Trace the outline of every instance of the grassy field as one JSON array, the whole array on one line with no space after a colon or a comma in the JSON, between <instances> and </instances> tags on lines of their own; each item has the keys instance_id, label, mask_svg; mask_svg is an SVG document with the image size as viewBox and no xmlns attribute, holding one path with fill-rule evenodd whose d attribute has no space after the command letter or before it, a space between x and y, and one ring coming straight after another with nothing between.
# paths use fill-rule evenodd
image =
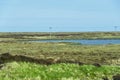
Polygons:
<instances>
[{"instance_id":1,"label":"grassy field","mask_svg":"<svg viewBox=\"0 0 120 80\"><path fill-rule=\"evenodd\" d=\"M1 54L4 53L8 52L13 55L23 55L28 56L39 59L47 59L51 58L54 59L58 58L64 61L70 60L75 62L78 61L85 63L85 65L72 64L66 63L56 64L48 65L50 66L38 64L27 62L21 61L23 62L12 62L3 64L3 66L0 71L0 79L3 80L102 80L103 77L107 77L110 79L108 80L112 80L112 76L117 74L120 73L120 63L119 59L120 55L120 45L78 45L71 43L51 43L25 42L1 42L0 45L0 50ZM92 65L92 64L97 63L101 64L101 67L97 67Z\"/></svg>"},{"instance_id":2,"label":"grassy field","mask_svg":"<svg viewBox=\"0 0 120 80\"><path fill-rule=\"evenodd\" d=\"M102 78L107 76L110 80L112 80L112 76L117 74L120 73L120 46L119 44L97 45L84 45L80 44L63 42L53 43L43 43L35 42L19 41L22 40L27 40L50 39L50 38L49 33L4 33L0 33L0 54L5 53L9 53L12 55L21 55L30 57L36 59L46 59L44 60L53 59L58 59L65 62L69 61L78 62L84 63L84 65L73 64L67 63L53 64L48 66L46 65L37 64L28 62L23 62L25 61L19 62L14 61L8 63L0 64L0 66L4 66L0 69L0 80L102 80ZM110 39L119 39L119 32L103 32L105 33L99 32L95 33L97 32L92 33L88 32L89 33L61 33L57 34L53 33L51 34L55 36L51 36L51 39ZM92 65L95 63L97 63L101 65L101 67L97 67Z\"/></svg>"},{"instance_id":3,"label":"grassy field","mask_svg":"<svg viewBox=\"0 0 120 80\"><path fill-rule=\"evenodd\" d=\"M20 63L16 62L11 62L13 63L9 63L5 64L5 68L4 66L0 71L0 80L104 80L101 78L106 77L110 78L108 79L111 80L112 80L112 76L117 74L120 73L120 67L118 66L109 66L105 65L101 67L97 67L90 65L85 65L81 66L74 64L56 64L48 66L44 65L40 65L32 63L18 62Z\"/></svg>"},{"instance_id":4,"label":"grassy field","mask_svg":"<svg viewBox=\"0 0 120 80\"><path fill-rule=\"evenodd\" d=\"M88 64L98 63L103 64L117 64L119 63L120 53L120 45L111 45L113 44L105 45L77 45L73 43L49 43L29 42L1 42L0 45L0 53L4 53L8 52L14 55L24 55L32 57L45 59L50 58L56 59L57 58L61 58L59 59L66 61L64 60L78 61Z\"/></svg>"}]
</instances>

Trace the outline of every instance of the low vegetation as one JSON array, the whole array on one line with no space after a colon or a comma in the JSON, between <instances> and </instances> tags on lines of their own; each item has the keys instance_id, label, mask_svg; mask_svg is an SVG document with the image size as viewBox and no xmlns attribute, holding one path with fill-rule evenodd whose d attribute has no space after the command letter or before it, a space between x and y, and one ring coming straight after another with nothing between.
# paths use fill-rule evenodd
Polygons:
<instances>
[{"instance_id":1,"label":"low vegetation","mask_svg":"<svg viewBox=\"0 0 120 80\"><path fill-rule=\"evenodd\" d=\"M78 61L88 64L98 63L103 64L119 64L120 60L119 61L120 55L120 45L111 45L113 44L105 45L77 45L73 43L74 44L64 43L47 43L31 42L6 42L8 43L4 42L1 42L0 45L0 51L1 55L3 53L9 52L10 54L17 55L23 55L27 56L32 57L43 59L51 58L55 59L58 58L65 61L68 60L74 61Z\"/></svg>"},{"instance_id":2,"label":"low vegetation","mask_svg":"<svg viewBox=\"0 0 120 80\"><path fill-rule=\"evenodd\" d=\"M102 78L109 78L109 80L112 80L112 76L117 74L120 73L120 44L116 44L98 45L84 45L75 43L63 42L55 42L57 43L49 42L44 43L38 42L30 42L30 40L52 39L119 39L120 37L119 38L120 33L118 32L94 32L80 33L82 32L74 33L50 33L52 34L50 37L49 33L20 33L16 32L18 33L0 33L0 76L0 80L102 80ZM34 63L34 60L41 60L45 61L49 60L51 61L58 60L55 62L59 62L60 61L64 63L57 63L49 65L45 65L39 64ZM10 53L12 56L12 61L10 61L9 57L4 58L1 58L1 54L3 54L4 53ZM73 64L78 62L82 63L85 65ZM32 58L33 61L28 61L27 59L30 59ZM1 61L3 60L7 61L4 63ZM26 59L23 58L28 58Z\"/></svg>"},{"instance_id":3,"label":"low vegetation","mask_svg":"<svg viewBox=\"0 0 120 80\"><path fill-rule=\"evenodd\" d=\"M48 66L44 65L40 65L32 63L20 62L11 62L13 63L9 63L5 64L5 65L0 71L0 80L103 80L102 78L106 77L110 80L112 80L112 76L117 74L120 73L120 67L118 66L109 66L105 65L101 67L96 67L92 65L85 65L81 66L74 64L63 64L65 63L60 64L56 64Z\"/></svg>"},{"instance_id":4,"label":"low vegetation","mask_svg":"<svg viewBox=\"0 0 120 80\"><path fill-rule=\"evenodd\" d=\"M8 33L1 32L0 35L0 39L3 40L39 40L43 39L41 40L46 39L120 39L120 32L50 32L52 33L48 32L6 32Z\"/></svg>"}]
</instances>

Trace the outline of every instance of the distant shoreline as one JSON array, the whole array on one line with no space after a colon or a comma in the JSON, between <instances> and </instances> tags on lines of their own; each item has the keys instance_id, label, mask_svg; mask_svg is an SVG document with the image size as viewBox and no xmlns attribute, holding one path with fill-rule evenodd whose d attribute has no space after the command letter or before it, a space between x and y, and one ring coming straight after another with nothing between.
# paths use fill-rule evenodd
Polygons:
<instances>
[{"instance_id":1,"label":"distant shoreline","mask_svg":"<svg viewBox=\"0 0 120 80\"><path fill-rule=\"evenodd\" d=\"M104 39L120 39L120 32L0 32L0 40L4 41L5 40L46 40L53 39L60 40L69 39L67 40L74 39L72 40L77 39L81 39L85 40L84 39L88 40L92 40L99 39L97 40Z\"/></svg>"}]
</instances>

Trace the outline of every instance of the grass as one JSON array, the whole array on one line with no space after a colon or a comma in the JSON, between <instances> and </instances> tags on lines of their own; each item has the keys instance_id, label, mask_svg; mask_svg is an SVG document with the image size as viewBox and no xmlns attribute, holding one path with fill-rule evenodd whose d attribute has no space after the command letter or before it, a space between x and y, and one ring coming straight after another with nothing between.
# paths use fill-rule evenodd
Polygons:
<instances>
[{"instance_id":1,"label":"grass","mask_svg":"<svg viewBox=\"0 0 120 80\"><path fill-rule=\"evenodd\" d=\"M23 55L30 56L38 58L43 58L45 59L49 57L55 58L59 58L58 57L63 60L69 60L78 61L89 64L95 63L108 64L114 64L112 63L116 64L119 63L120 51L120 45L111 45L113 44L105 45L80 45L65 43L46 43L30 42L10 42L4 43L6 42L1 42L0 45L0 53L4 53L8 52L14 55Z\"/></svg>"},{"instance_id":2,"label":"grass","mask_svg":"<svg viewBox=\"0 0 120 80\"><path fill-rule=\"evenodd\" d=\"M0 54L8 52L13 55L23 55L30 56L30 57L43 59L54 58L52 59L61 58L59 59L66 61L64 60L79 61L84 63L87 65L80 66L76 64L64 64L66 63L59 64L55 64L47 66L45 65L41 65L33 63L21 62L13 62L4 64L3 68L0 71L0 80L102 80L102 76L103 77L107 76L110 80L112 80L112 76L117 74L120 73L120 66L116 66L119 65L120 65L120 46L119 44L97 45L85 45L70 43L61 42L57 43L47 43L31 42L19 41L22 40L35 40L46 39L50 39L49 33L39 33L35 32L37 33L0 33ZM119 39L120 32L89 32L85 33L78 32L74 33L52 33L52 34L51 38L54 39L114 39ZM94 63L97 63L102 64L102 67L96 67L92 65L90 65Z\"/></svg>"},{"instance_id":3,"label":"grass","mask_svg":"<svg viewBox=\"0 0 120 80\"><path fill-rule=\"evenodd\" d=\"M51 36L50 38L50 33L48 32L1 32L0 35L0 39L1 39L5 40L3 39L9 40L7 39L16 40L37 40L52 39L120 39L120 32L53 32L52 31Z\"/></svg>"},{"instance_id":4,"label":"grass","mask_svg":"<svg viewBox=\"0 0 120 80\"><path fill-rule=\"evenodd\" d=\"M120 73L120 67L118 66L109 66L105 65L101 67L97 67L90 65L85 65L81 66L73 64L56 64L48 66L35 64L34 63L18 62L20 63L16 62L11 62L13 63L9 63L5 64L5 65L0 71L0 80L102 80L102 78L107 76L110 80L112 80L112 76L116 74Z\"/></svg>"}]
</instances>

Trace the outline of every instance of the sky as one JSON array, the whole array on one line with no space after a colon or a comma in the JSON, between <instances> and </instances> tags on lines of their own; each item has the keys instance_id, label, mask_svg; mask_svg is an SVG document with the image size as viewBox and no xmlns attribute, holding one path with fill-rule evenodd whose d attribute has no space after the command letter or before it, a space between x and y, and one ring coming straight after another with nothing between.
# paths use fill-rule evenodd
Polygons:
<instances>
[{"instance_id":1,"label":"sky","mask_svg":"<svg viewBox=\"0 0 120 80\"><path fill-rule=\"evenodd\" d=\"M120 0L0 0L0 32L51 32L78 32L99 31L120 31Z\"/></svg>"}]
</instances>

